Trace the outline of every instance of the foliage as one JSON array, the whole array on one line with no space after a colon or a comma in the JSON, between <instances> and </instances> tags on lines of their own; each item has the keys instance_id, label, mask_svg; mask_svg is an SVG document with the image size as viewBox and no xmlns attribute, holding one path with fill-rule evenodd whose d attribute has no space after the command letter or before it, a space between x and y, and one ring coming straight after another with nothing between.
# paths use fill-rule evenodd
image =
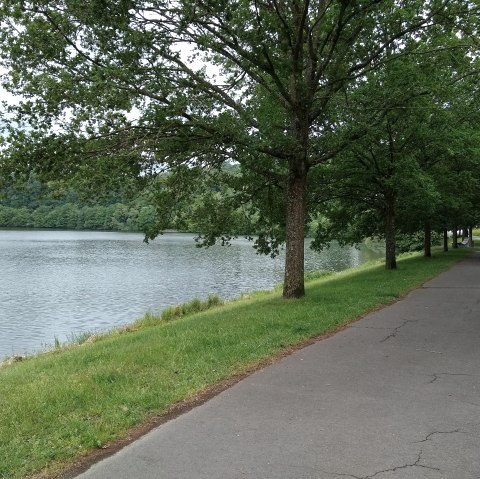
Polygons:
<instances>
[{"instance_id":1,"label":"foliage","mask_svg":"<svg viewBox=\"0 0 480 479\"><path fill-rule=\"evenodd\" d=\"M231 181L238 181L241 171L234 165L224 165L220 171L204 172L199 176L199 170L184 169L184 176L167 174L159 175L134 196L123 188L118 192L110 191L101 197L97 194L90 198L79 185L79 192L71 188L58 190L58 183L52 182L42 183L35 175L31 175L26 182L8 182L0 192L0 227L21 227L107 230L122 231L144 231L148 239L152 239L164 229L172 229L197 233L202 232L197 239L200 244L212 245L220 235L225 242L237 235L251 235L257 233L258 222L251 213L251 206L244 204L235 196L233 187L229 186ZM180 191L179 184L187 177L195 177L195 182L190 182L190 190L174 197L174 191ZM227 226L231 233L227 236L221 234ZM169 202L168 214L166 214L165 202ZM162 221L158 218L163 214Z\"/></svg>"},{"instance_id":2,"label":"foliage","mask_svg":"<svg viewBox=\"0 0 480 479\"><path fill-rule=\"evenodd\" d=\"M155 209L141 197L132 200L125 195L110 193L106 199L95 201L80 197L71 189L64 191L56 191L53 185L42 185L38 179L30 177L26 183L14 185L8 184L0 192L1 201L0 206L0 227L17 227L50 228L128 231L142 231L149 225L157 222Z\"/></svg>"},{"instance_id":3,"label":"foliage","mask_svg":"<svg viewBox=\"0 0 480 479\"><path fill-rule=\"evenodd\" d=\"M423 250L424 246L424 236L423 232L417 232L413 233L406 233L397 235L396 240L396 247L399 254L408 252L419 251ZM442 235L437 232L432 232L432 245L440 245L442 241Z\"/></svg>"},{"instance_id":4,"label":"foliage","mask_svg":"<svg viewBox=\"0 0 480 479\"><path fill-rule=\"evenodd\" d=\"M322 185L316 192L314 185L312 200L324 207L316 227L314 247L323 248L334 238L345 244L358 243L365 237L380 237L386 239L386 264L395 267L395 253L406 249L415 235L419 240L426 228L440 230L452 228L456 224L474 224L480 212L478 177L480 162L479 150L480 140L475 124L478 120L478 98L475 92L474 80L469 79L460 84L455 77L461 67L462 55L456 57L456 69L451 68L451 56L436 56L433 61L423 60L420 64L416 57L408 57L387 66L381 71L371 73L363 86L356 93L357 102L367 103L384 112L382 119L364 136L336 157L336 161L327 164L313 177L316 185ZM352 121L362 124L369 121L369 115L360 110L352 113ZM376 91L380 86L385 94L379 95ZM396 247L397 239L402 243Z\"/></svg>"},{"instance_id":5,"label":"foliage","mask_svg":"<svg viewBox=\"0 0 480 479\"><path fill-rule=\"evenodd\" d=\"M185 201L202 171L210 174L226 162L239 162L243 177L227 183L235 189L221 199L212 195L206 221L198 225L205 229L206 245L219 236L227 239L237 231L237 217L230 224L229 205L238 201L250 208L261 232L257 246L260 252L274 253L281 242L286 241L284 296L297 297L304 295L303 262L304 228L315 212L307 198L308 175L366 134L383 117L382 110L371 108L370 95L360 106L371 118L359 124L351 121L350 102L370 74L413 54L418 59L434 57L437 53L457 50L474 63L476 45L478 4L467 0L441 2L412 0L402 2L370 0L325 2L318 0L199 2L147 1L92 2L56 0L1 0L0 5L3 66L10 71L6 87L25 96L10 127L27 122L28 126L11 134L8 154L2 168L18 177L27 177L32 168L44 177L65 178L100 194L127 183L134 188L148 182L148 178L166 171L171 175L155 185L160 189L156 224L145 229L150 238L162 230L176 200ZM403 97L402 91L376 89L380 95ZM272 209L264 200L273 194L278 200ZM457 71L459 80L465 72Z\"/></svg>"}]
</instances>

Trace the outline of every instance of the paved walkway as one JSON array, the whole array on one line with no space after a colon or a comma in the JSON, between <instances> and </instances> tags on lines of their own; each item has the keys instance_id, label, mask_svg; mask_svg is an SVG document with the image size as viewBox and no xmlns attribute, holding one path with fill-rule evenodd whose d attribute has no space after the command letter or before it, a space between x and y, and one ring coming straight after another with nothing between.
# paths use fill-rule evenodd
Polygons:
<instances>
[{"instance_id":1,"label":"paved walkway","mask_svg":"<svg viewBox=\"0 0 480 479\"><path fill-rule=\"evenodd\" d=\"M254 374L203 405L163 425L78 477L82 479L244 479L336 479L340 478L413 479L480 479L480 255L476 254L425 285L394 305L369 315L338 334L299 351L276 364Z\"/></svg>"}]
</instances>

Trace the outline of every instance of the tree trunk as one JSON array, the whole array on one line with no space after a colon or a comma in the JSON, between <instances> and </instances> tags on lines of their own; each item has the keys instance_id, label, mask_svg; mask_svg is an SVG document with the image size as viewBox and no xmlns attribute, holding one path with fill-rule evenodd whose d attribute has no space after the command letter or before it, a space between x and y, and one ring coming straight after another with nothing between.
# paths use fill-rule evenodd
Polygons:
<instances>
[{"instance_id":1,"label":"tree trunk","mask_svg":"<svg viewBox=\"0 0 480 479\"><path fill-rule=\"evenodd\" d=\"M305 296L304 281L304 238L306 186L306 168L290 165L287 192L286 244L285 270L283 294L283 298L298 298Z\"/></svg>"},{"instance_id":2,"label":"tree trunk","mask_svg":"<svg viewBox=\"0 0 480 479\"><path fill-rule=\"evenodd\" d=\"M424 256L427 257L431 257L431 227L430 223L426 220L424 227Z\"/></svg>"},{"instance_id":3,"label":"tree trunk","mask_svg":"<svg viewBox=\"0 0 480 479\"><path fill-rule=\"evenodd\" d=\"M394 194L386 197L385 222L385 238L386 242L385 265L386 269L397 269L396 258L396 242L395 219L395 201Z\"/></svg>"},{"instance_id":4,"label":"tree trunk","mask_svg":"<svg viewBox=\"0 0 480 479\"><path fill-rule=\"evenodd\" d=\"M469 246L472 247L474 246L473 235L473 227L469 227L468 231L469 237Z\"/></svg>"},{"instance_id":5,"label":"tree trunk","mask_svg":"<svg viewBox=\"0 0 480 479\"><path fill-rule=\"evenodd\" d=\"M452 238L452 248L457 249L458 247L458 226L454 226Z\"/></svg>"},{"instance_id":6,"label":"tree trunk","mask_svg":"<svg viewBox=\"0 0 480 479\"><path fill-rule=\"evenodd\" d=\"M448 252L449 248L448 247L448 231L445 229L443 232L443 250L444 252Z\"/></svg>"}]
</instances>

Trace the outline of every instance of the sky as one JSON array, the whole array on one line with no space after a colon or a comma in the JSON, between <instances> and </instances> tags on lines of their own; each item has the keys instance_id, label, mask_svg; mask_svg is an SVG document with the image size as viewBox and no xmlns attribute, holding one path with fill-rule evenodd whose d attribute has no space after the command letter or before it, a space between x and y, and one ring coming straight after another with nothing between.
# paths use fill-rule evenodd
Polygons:
<instances>
[{"instance_id":1,"label":"sky","mask_svg":"<svg viewBox=\"0 0 480 479\"><path fill-rule=\"evenodd\" d=\"M12 95L7 92L2 88L0 86L0 101L5 101L5 100L10 102L13 98Z\"/></svg>"},{"instance_id":2,"label":"sky","mask_svg":"<svg viewBox=\"0 0 480 479\"><path fill-rule=\"evenodd\" d=\"M16 100L14 95L13 95L8 92L0 85L0 101L5 101L8 103L15 103Z\"/></svg>"}]
</instances>

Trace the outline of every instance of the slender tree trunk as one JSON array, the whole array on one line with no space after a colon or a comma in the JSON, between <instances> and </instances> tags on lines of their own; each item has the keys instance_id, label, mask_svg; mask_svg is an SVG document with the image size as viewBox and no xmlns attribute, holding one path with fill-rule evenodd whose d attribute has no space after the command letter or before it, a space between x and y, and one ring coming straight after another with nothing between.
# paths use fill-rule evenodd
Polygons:
<instances>
[{"instance_id":1,"label":"slender tree trunk","mask_svg":"<svg viewBox=\"0 0 480 479\"><path fill-rule=\"evenodd\" d=\"M469 241L469 246L472 247L474 246L473 235L473 227L469 227L468 229Z\"/></svg>"},{"instance_id":2,"label":"slender tree trunk","mask_svg":"<svg viewBox=\"0 0 480 479\"><path fill-rule=\"evenodd\" d=\"M461 230L461 237L462 243L468 235L467 230L468 232L467 228L463 227Z\"/></svg>"},{"instance_id":3,"label":"slender tree trunk","mask_svg":"<svg viewBox=\"0 0 480 479\"><path fill-rule=\"evenodd\" d=\"M458 226L454 226L452 238L452 248L457 249L458 247Z\"/></svg>"},{"instance_id":4,"label":"slender tree trunk","mask_svg":"<svg viewBox=\"0 0 480 479\"><path fill-rule=\"evenodd\" d=\"M386 198L385 221L385 236L386 242L385 265L386 269L397 269L396 258L396 240L395 217L395 200L394 195L390 195Z\"/></svg>"},{"instance_id":5,"label":"slender tree trunk","mask_svg":"<svg viewBox=\"0 0 480 479\"><path fill-rule=\"evenodd\" d=\"M283 296L285 298L298 298L305 296L304 281L304 237L306 186L306 168L302 166L291 165L288 179L287 196L286 241L285 270Z\"/></svg>"},{"instance_id":6,"label":"slender tree trunk","mask_svg":"<svg viewBox=\"0 0 480 479\"><path fill-rule=\"evenodd\" d=\"M426 221L424 227L424 256L427 257L431 257L431 226L429 221Z\"/></svg>"},{"instance_id":7,"label":"slender tree trunk","mask_svg":"<svg viewBox=\"0 0 480 479\"><path fill-rule=\"evenodd\" d=\"M443 234L443 250L444 252L448 252L449 251L448 244L448 230L444 229Z\"/></svg>"}]
</instances>

